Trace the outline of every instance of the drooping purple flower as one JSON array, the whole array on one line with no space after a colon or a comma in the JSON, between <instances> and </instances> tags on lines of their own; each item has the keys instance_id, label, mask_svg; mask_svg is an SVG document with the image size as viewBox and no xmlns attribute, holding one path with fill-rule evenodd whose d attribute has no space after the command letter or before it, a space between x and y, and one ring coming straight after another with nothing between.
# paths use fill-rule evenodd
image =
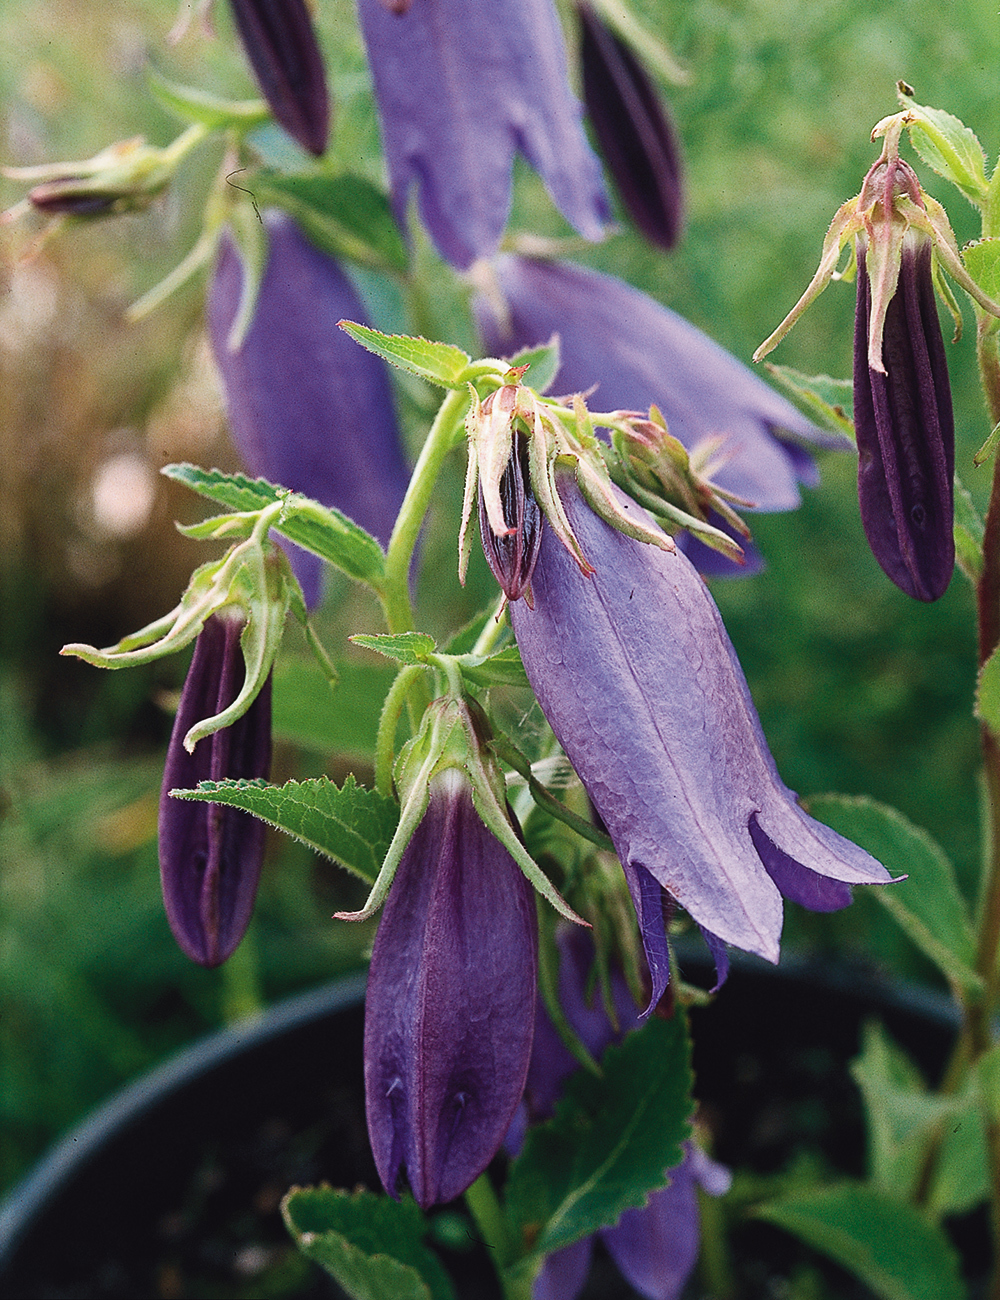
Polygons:
<instances>
[{"instance_id":1,"label":"drooping purple flower","mask_svg":"<svg viewBox=\"0 0 1000 1300\"><path fill-rule=\"evenodd\" d=\"M409 479L384 363L336 327L341 318L366 323L365 311L354 289L337 264L309 242L291 219L276 210L264 213L269 241L268 261L259 290L254 317L239 349L232 351L227 340L239 307L245 272L232 239L224 234L207 301L207 319L214 356L219 369L233 439L249 472L338 508L386 545ZM319 598L321 563L317 557L293 549L293 564L310 606Z\"/></svg>"},{"instance_id":2,"label":"drooping purple flower","mask_svg":"<svg viewBox=\"0 0 1000 1300\"><path fill-rule=\"evenodd\" d=\"M510 211L513 158L518 150L540 174L561 214L587 239L600 240L610 211L599 165L582 129L580 107L569 89L564 41L552 0L417 0L401 12L392 12L379 0L359 0L359 13L373 78L395 212L403 226L413 187L417 186L420 215L441 255L460 270L496 250Z\"/></svg>"},{"instance_id":3,"label":"drooping purple flower","mask_svg":"<svg viewBox=\"0 0 1000 1300\"><path fill-rule=\"evenodd\" d=\"M533 579L534 609L519 601L509 611L526 673L544 714L581 779L616 848L638 909L651 968L662 936L663 912L650 906L650 877L715 939L778 961L783 894L814 910L833 910L849 904L851 884L888 882L889 874L869 854L807 815L778 776L736 655L705 583L681 550L664 551L618 533L589 510L570 474L561 474L558 489L572 529L595 572L586 578L550 528L545 526ZM666 971L654 977L653 1004L665 987Z\"/></svg>"},{"instance_id":4,"label":"drooping purple flower","mask_svg":"<svg viewBox=\"0 0 1000 1300\"><path fill-rule=\"evenodd\" d=\"M263 822L237 808L169 797L172 789L192 789L201 781L234 778L267 778L271 756L271 675L245 713L234 723L197 742L191 754L183 746L184 735L200 720L217 714L234 701L243 683L244 663L239 642L245 621L234 613L211 614L198 636L169 742L159 809L159 852L162 888L168 921L180 947L193 960L209 968L220 964L235 950L249 924L262 866L266 828Z\"/></svg>"},{"instance_id":5,"label":"drooping purple flower","mask_svg":"<svg viewBox=\"0 0 1000 1300\"><path fill-rule=\"evenodd\" d=\"M603 1229L599 1234L625 1279L647 1300L677 1300L697 1260L700 1230L696 1183L715 1196L729 1190L730 1172L710 1159L695 1143L686 1141L682 1163L669 1171L669 1185L652 1193L644 1207L626 1210L616 1225ZM620 969L611 967L609 986L617 1026L611 1023L599 989L586 996L595 952L589 933L569 926L559 932L559 1000L569 1023L595 1058L639 1025L640 1018ZM551 1116L568 1078L577 1067L540 1002L537 1014L535 1038L525 1095L523 1122L513 1134L517 1147L525 1122L538 1122ZM548 1256L535 1281L532 1300L574 1300L581 1293L589 1271L593 1241L590 1236Z\"/></svg>"},{"instance_id":6,"label":"drooping purple flower","mask_svg":"<svg viewBox=\"0 0 1000 1300\"><path fill-rule=\"evenodd\" d=\"M849 446L821 432L753 372L688 321L622 281L572 263L542 261L501 254L492 264L509 310L509 320L501 322L485 294L475 297L474 308L486 350L505 357L559 335L561 364L553 388L556 393L585 392L598 385L590 405L596 410L646 410L655 402L665 418L670 432L689 449L708 438L723 436L722 465L713 475L715 483L763 511L794 510L800 503L798 483L814 484L819 480L813 460L804 447ZM740 568L691 538L683 546L705 572L753 572L756 553L750 549L746 566Z\"/></svg>"},{"instance_id":7,"label":"drooping purple flower","mask_svg":"<svg viewBox=\"0 0 1000 1300\"><path fill-rule=\"evenodd\" d=\"M432 780L428 810L403 854L379 924L367 983L364 1055L368 1127L376 1165L387 1192L397 1196L403 1173L422 1208L458 1197L485 1168L500 1147L523 1091L533 1036L537 965L536 913L532 889L515 862L479 819L466 776L449 768Z\"/></svg>"},{"instance_id":8,"label":"drooping purple flower","mask_svg":"<svg viewBox=\"0 0 1000 1300\"><path fill-rule=\"evenodd\" d=\"M652 244L669 251L678 243L683 223L683 190L680 146L672 122L648 74L627 44L610 30L587 3L579 4L584 102L601 151L613 178L626 212L644 237Z\"/></svg>"},{"instance_id":9,"label":"drooping purple flower","mask_svg":"<svg viewBox=\"0 0 1000 1300\"><path fill-rule=\"evenodd\" d=\"M324 64L305 0L230 0L233 16L245 51L259 85L276 119L304 149L318 156L325 152L329 132L330 110Z\"/></svg>"},{"instance_id":10,"label":"drooping purple flower","mask_svg":"<svg viewBox=\"0 0 1000 1300\"><path fill-rule=\"evenodd\" d=\"M869 351L872 292L866 265L866 244L860 236L857 242L857 300L854 354L854 414L859 456L858 482L861 517L872 552L885 573L900 589L916 599L933 602L945 592L952 575L955 557L953 527L954 426L947 364L932 279L932 248L929 236L912 229L904 236L897 288L886 307L882 343L883 372L871 367Z\"/></svg>"}]
</instances>

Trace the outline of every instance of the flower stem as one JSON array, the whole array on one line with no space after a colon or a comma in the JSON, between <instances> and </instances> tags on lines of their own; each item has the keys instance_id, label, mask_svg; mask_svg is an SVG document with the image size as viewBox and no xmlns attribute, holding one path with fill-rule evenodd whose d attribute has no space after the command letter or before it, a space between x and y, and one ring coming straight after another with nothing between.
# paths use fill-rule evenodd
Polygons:
<instances>
[{"instance_id":1,"label":"flower stem","mask_svg":"<svg viewBox=\"0 0 1000 1300\"><path fill-rule=\"evenodd\" d=\"M517 1255L509 1224L487 1174L483 1173L465 1192L465 1201L483 1241L491 1255L503 1290L504 1300L531 1300L532 1277L523 1270L510 1271L510 1267Z\"/></svg>"}]
</instances>

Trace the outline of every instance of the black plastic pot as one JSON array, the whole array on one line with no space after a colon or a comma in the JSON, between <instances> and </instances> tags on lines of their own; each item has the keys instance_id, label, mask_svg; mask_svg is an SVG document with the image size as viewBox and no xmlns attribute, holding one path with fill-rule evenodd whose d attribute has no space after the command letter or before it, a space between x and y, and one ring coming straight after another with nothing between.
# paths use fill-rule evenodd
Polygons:
<instances>
[{"instance_id":1,"label":"black plastic pot","mask_svg":"<svg viewBox=\"0 0 1000 1300\"><path fill-rule=\"evenodd\" d=\"M26 1300L79 1297L340 1296L334 1283L295 1252L282 1226L277 1204L289 1185L325 1181L340 1187L378 1186L365 1131L361 1057L364 977L358 975L284 1002L251 1023L207 1037L119 1094L60 1143L0 1208L0 1295ZM947 1000L928 992L884 986L855 972L739 961L714 1005L692 1013L699 1100L716 1136L715 1155L724 1162L764 1174L777 1171L804 1145L818 1150L834 1170L859 1177L864 1170L861 1103L848 1071L865 1020L876 1015L934 1079L954 1037L956 1019ZM745 1295L779 1294L771 1284L810 1261L825 1272L838 1297L866 1296L867 1292L776 1229L751 1220L737 1234ZM499 1294L482 1247L444 1251L459 1297L490 1300ZM633 1295L599 1254L585 1297L612 1300ZM985 1272L988 1262L976 1253L983 1226L972 1219L966 1255L970 1274Z\"/></svg>"}]
</instances>

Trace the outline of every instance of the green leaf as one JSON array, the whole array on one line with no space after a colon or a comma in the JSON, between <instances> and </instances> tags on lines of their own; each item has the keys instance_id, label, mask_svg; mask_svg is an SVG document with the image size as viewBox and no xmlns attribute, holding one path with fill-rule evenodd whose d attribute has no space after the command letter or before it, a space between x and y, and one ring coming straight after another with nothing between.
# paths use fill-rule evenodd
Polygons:
<instances>
[{"instance_id":1,"label":"green leaf","mask_svg":"<svg viewBox=\"0 0 1000 1300\"><path fill-rule=\"evenodd\" d=\"M408 266L408 254L385 194L363 178L348 174L331 176L319 170L288 173L265 170L254 175L253 187L259 203L279 206L291 215L318 248L336 258L344 258L381 270L404 274Z\"/></svg>"},{"instance_id":2,"label":"green leaf","mask_svg":"<svg viewBox=\"0 0 1000 1300\"><path fill-rule=\"evenodd\" d=\"M356 341L367 349L397 367L441 387L458 390L465 386L464 376L472 359L457 346L404 335L388 335L353 322L344 321L339 324Z\"/></svg>"},{"instance_id":3,"label":"green leaf","mask_svg":"<svg viewBox=\"0 0 1000 1300\"><path fill-rule=\"evenodd\" d=\"M970 495L956 476L954 499L954 532L957 562L965 576L975 585L978 581L982 567L982 545L984 526Z\"/></svg>"},{"instance_id":4,"label":"green leaf","mask_svg":"<svg viewBox=\"0 0 1000 1300\"><path fill-rule=\"evenodd\" d=\"M837 380L825 375L813 376L806 375L790 367L767 363L766 369L790 394L819 426L854 441L853 412L853 383L849 380Z\"/></svg>"},{"instance_id":5,"label":"green leaf","mask_svg":"<svg viewBox=\"0 0 1000 1300\"><path fill-rule=\"evenodd\" d=\"M489 656L464 656L458 662L463 677L476 686L506 685L529 686L528 680L516 645L509 645Z\"/></svg>"},{"instance_id":6,"label":"green leaf","mask_svg":"<svg viewBox=\"0 0 1000 1300\"><path fill-rule=\"evenodd\" d=\"M961 250L962 259L969 274L986 295L996 300L1000 297L1000 237L993 236L971 242Z\"/></svg>"},{"instance_id":7,"label":"green leaf","mask_svg":"<svg viewBox=\"0 0 1000 1300\"><path fill-rule=\"evenodd\" d=\"M978 673L975 704L975 715L986 724L995 736L1000 736L1000 651L995 649Z\"/></svg>"},{"instance_id":8,"label":"green leaf","mask_svg":"<svg viewBox=\"0 0 1000 1300\"><path fill-rule=\"evenodd\" d=\"M549 1253L617 1221L625 1209L644 1205L649 1192L667 1184L666 1172L681 1162L681 1144L690 1135L691 1097L690 1047L685 1019L677 1013L669 1020L653 1018L604 1054L601 1077L582 1070L572 1076L553 1119L530 1131L520 1156L512 1166L507 1188L507 1203L512 1222L523 1238L539 1253Z\"/></svg>"},{"instance_id":9,"label":"green leaf","mask_svg":"<svg viewBox=\"0 0 1000 1300\"><path fill-rule=\"evenodd\" d=\"M429 634L417 632L405 632L396 634L357 634L348 638L352 643L377 652L405 664L416 665L425 663L428 657L436 651L436 642Z\"/></svg>"},{"instance_id":10,"label":"green leaf","mask_svg":"<svg viewBox=\"0 0 1000 1300\"><path fill-rule=\"evenodd\" d=\"M284 831L313 849L335 860L370 884L376 879L398 823L399 809L395 801L356 783L354 776L349 774L340 788L326 776L299 782L292 780L281 786L250 780L202 781L195 790L170 791L176 797L237 807Z\"/></svg>"},{"instance_id":11,"label":"green leaf","mask_svg":"<svg viewBox=\"0 0 1000 1300\"><path fill-rule=\"evenodd\" d=\"M864 1281L877 1294L887 1300L965 1300L965 1291L959 1274L956 1254L944 1233L911 1206L864 1184L847 1184L798 1194L760 1207L755 1213L821 1250Z\"/></svg>"},{"instance_id":12,"label":"green leaf","mask_svg":"<svg viewBox=\"0 0 1000 1300\"><path fill-rule=\"evenodd\" d=\"M300 1250L328 1271L355 1300L453 1300L455 1291L438 1257L422 1243L430 1225L410 1196L398 1201L363 1190L352 1193L327 1187L293 1188L281 1202L284 1221Z\"/></svg>"},{"instance_id":13,"label":"green leaf","mask_svg":"<svg viewBox=\"0 0 1000 1300\"><path fill-rule=\"evenodd\" d=\"M527 365L528 369L520 381L539 393L545 393L554 382L561 364L559 340L555 334L547 344L523 349L510 358L509 364L512 369Z\"/></svg>"},{"instance_id":14,"label":"green leaf","mask_svg":"<svg viewBox=\"0 0 1000 1300\"><path fill-rule=\"evenodd\" d=\"M931 837L896 810L865 797L826 795L808 799L809 813L858 844L882 862L894 876L907 875L906 881L871 888L875 898L884 906L916 945L938 965L949 981L969 991L979 991L983 984L975 969L975 940L964 901L959 890L951 862Z\"/></svg>"},{"instance_id":15,"label":"green leaf","mask_svg":"<svg viewBox=\"0 0 1000 1300\"><path fill-rule=\"evenodd\" d=\"M341 662L337 664L339 681L334 691L312 656L281 655L274 666L272 705L272 725L275 736L298 744L325 756L332 753L361 758L373 758L382 703L396 673L388 665L365 658L366 663Z\"/></svg>"},{"instance_id":16,"label":"green leaf","mask_svg":"<svg viewBox=\"0 0 1000 1300\"><path fill-rule=\"evenodd\" d=\"M985 155L976 135L957 118L942 110L917 104L900 82L899 100L910 115L908 126L911 143L924 162L940 175L952 182L971 201L979 206L988 190L985 174Z\"/></svg>"},{"instance_id":17,"label":"green leaf","mask_svg":"<svg viewBox=\"0 0 1000 1300\"><path fill-rule=\"evenodd\" d=\"M232 127L245 131L270 120L271 112L266 102L260 99L234 101L221 98L196 88L185 86L167 79L154 69L149 69L148 76L150 88L157 99L182 120L191 123L199 123L211 129L223 129Z\"/></svg>"},{"instance_id":18,"label":"green leaf","mask_svg":"<svg viewBox=\"0 0 1000 1300\"><path fill-rule=\"evenodd\" d=\"M352 578L378 589L384 576L384 553L377 540L341 512L271 483L262 478L251 479L241 474L226 474L216 469L207 470L187 463L166 465L161 473L207 498L237 511L256 511L282 500L286 509L273 528L287 539L318 555Z\"/></svg>"}]
</instances>

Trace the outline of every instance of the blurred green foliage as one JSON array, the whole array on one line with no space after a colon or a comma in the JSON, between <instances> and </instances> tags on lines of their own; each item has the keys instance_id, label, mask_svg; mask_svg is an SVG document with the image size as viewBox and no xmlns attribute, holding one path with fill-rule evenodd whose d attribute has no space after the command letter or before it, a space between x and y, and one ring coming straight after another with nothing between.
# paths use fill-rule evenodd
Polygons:
<instances>
[{"instance_id":1,"label":"blurred green foliage","mask_svg":"<svg viewBox=\"0 0 1000 1300\"><path fill-rule=\"evenodd\" d=\"M0 1018L0 1185L11 1182L50 1139L121 1082L256 995L266 1001L360 961L370 932L328 922L340 899L338 876L289 843L274 843L247 955L230 974L193 969L174 947L160 906L155 851L155 801L169 716L157 699L183 679L181 662L150 675L104 675L55 657L63 640L110 641L166 609L201 553L172 539L171 518L198 506L163 497L137 547L116 550L114 579L74 579L75 496L96 455L87 439L123 424L145 431L192 370L202 291L196 281L133 332L120 327L121 310L177 263L196 238L204 194L219 155L211 151L187 164L171 194L149 213L69 231L44 250L45 264L87 309L58 323L59 342L19 353L0 319L0 501L5 501L0 574ZM691 84L666 90L685 145L689 206L686 239L671 258L653 252L627 231L576 256L648 290L747 360L809 282L832 213L856 191L874 155L870 126L896 108L895 80L976 128L991 159L1000 145L995 107L1000 25L992 0L943 9L935 0L814 0L636 0L635 8L691 69ZM769 567L757 578L713 584L784 779L800 793L870 793L926 827L950 853L971 896L977 867L977 730L971 716L975 657L972 595L960 575L936 606L918 606L891 586L867 551L858 518L851 456L823 456L821 490L807 490L798 513L750 520ZM254 94L223 4L215 5L216 40L191 32L174 48L164 42L177 11L173 0L140 0L126 7L103 0L0 0L1 159L14 165L85 156L136 133L164 145L179 129L144 86L147 58L167 75L221 94ZM337 113L329 163L384 182L367 72L350 5L319 0L318 15ZM854 952L912 974L925 969L890 920L866 897L838 917L819 918L786 908L791 940ZM850 367L854 288L834 283L774 357L803 371L846 377ZM971 333L950 349L961 477L981 504L988 483L970 458L988 431L977 385ZM419 329L473 347L465 293L417 235L414 255L427 278ZM346 707L370 719L370 693L381 688L371 657L343 647L347 632L377 629L372 607L355 601L322 617L324 637L349 664ZM427 573L451 568L463 467L451 466L423 545ZM536 177L519 165L512 230L567 235ZM491 588L481 556L452 608L425 601L426 628L437 636L481 607ZM395 330L408 324L400 292L369 275L358 276L377 325ZM346 771L347 762L279 747L277 778ZM917 162L921 180L948 208L961 241L976 235L971 207ZM399 404L413 445L426 427L426 396L401 386ZM259 140L273 166L297 157L277 130ZM26 468L33 430L52 448L53 462ZM21 188L0 179L0 208L19 199ZM222 461L232 450L208 440L205 455ZM349 761L364 777L364 752Z\"/></svg>"}]
</instances>

